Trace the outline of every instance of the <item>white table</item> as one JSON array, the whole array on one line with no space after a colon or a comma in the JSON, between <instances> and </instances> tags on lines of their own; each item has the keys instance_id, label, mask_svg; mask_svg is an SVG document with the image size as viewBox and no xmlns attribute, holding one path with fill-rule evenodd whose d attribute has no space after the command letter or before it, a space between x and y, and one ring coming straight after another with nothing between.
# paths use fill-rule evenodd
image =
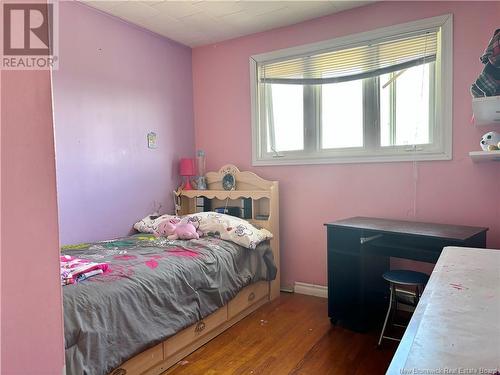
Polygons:
<instances>
[{"instance_id":1,"label":"white table","mask_svg":"<svg viewBox=\"0 0 500 375\"><path fill-rule=\"evenodd\" d=\"M389 375L414 374L493 374L500 369L500 250L445 247L436 265L425 290L387 372Z\"/></svg>"}]
</instances>

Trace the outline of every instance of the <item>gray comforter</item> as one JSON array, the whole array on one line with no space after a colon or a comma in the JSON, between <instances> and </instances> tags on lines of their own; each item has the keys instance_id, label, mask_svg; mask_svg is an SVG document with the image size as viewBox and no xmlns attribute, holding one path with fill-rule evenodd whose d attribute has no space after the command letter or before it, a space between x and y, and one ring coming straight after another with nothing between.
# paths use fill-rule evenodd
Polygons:
<instances>
[{"instance_id":1,"label":"gray comforter","mask_svg":"<svg viewBox=\"0 0 500 375\"><path fill-rule=\"evenodd\" d=\"M63 287L65 341L67 373L71 375L91 375L106 374L131 357L156 344L213 312L233 298L241 288L256 281L274 279L276 270L269 244L264 242L255 250L249 250L230 242L214 238L186 241L169 241L163 238L155 238L149 235L138 235L121 239L90 244L84 244L63 249L63 254L109 264L108 272L76 284Z\"/></svg>"}]
</instances>

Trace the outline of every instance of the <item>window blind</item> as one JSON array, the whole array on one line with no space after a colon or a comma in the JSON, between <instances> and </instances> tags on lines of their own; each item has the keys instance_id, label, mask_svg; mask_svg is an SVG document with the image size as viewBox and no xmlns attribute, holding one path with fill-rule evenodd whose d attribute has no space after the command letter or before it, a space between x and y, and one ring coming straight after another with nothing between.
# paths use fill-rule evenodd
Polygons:
<instances>
[{"instance_id":1,"label":"window blind","mask_svg":"<svg viewBox=\"0 0 500 375\"><path fill-rule=\"evenodd\" d=\"M316 53L289 58L278 61L259 63L258 68L259 80L263 83L296 84L307 85L335 83L368 78L408 68L430 62L435 61L438 48L438 38L437 31L433 30L389 40L366 42L365 44L338 50L322 51Z\"/></svg>"}]
</instances>

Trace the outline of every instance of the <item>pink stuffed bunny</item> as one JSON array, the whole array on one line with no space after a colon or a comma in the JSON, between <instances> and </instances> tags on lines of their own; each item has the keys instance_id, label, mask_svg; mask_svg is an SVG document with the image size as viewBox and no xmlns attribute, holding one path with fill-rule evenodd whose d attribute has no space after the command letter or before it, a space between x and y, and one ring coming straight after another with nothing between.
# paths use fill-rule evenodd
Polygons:
<instances>
[{"instance_id":1,"label":"pink stuffed bunny","mask_svg":"<svg viewBox=\"0 0 500 375\"><path fill-rule=\"evenodd\" d=\"M190 223L174 222L166 220L159 224L156 231L154 232L155 236L164 236L170 240L183 239L181 240L199 239L201 232L197 231L193 224Z\"/></svg>"}]
</instances>

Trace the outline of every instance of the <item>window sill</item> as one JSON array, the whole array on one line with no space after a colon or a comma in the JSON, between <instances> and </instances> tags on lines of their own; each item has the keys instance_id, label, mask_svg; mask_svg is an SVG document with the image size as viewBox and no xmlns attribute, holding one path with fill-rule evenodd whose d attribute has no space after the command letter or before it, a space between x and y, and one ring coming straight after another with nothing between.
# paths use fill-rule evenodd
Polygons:
<instances>
[{"instance_id":1,"label":"window sill","mask_svg":"<svg viewBox=\"0 0 500 375\"><path fill-rule=\"evenodd\" d=\"M401 162L424 161L436 161L451 160L452 158L451 149L450 152L436 153L413 153L393 155L352 156L320 157L300 158L285 157L273 159L258 159L254 158L252 162L252 166L268 166L291 165L308 165L331 164L373 163Z\"/></svg>"}]
</instances>

